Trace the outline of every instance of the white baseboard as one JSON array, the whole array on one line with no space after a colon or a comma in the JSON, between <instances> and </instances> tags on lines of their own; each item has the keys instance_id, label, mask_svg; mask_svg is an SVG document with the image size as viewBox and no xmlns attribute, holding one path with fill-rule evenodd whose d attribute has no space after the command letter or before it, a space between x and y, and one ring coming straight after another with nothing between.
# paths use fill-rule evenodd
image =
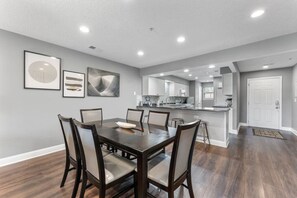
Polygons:
<instances>
[{"instance_id":1,"label":"white baseboard","mask_svg":"<svg viewBox=\"0 0 297 198\"><path fill-rule=\"evenodd\" d=\"M12 164L23 161L31 159L37 157L45 155L59 151L64 150L65 148L64 144L60 144L62 145L58 145L50 147L37 150L29 152L16 155L3 158L0 159L0 167L6 166Z\"/></svg>"},{"instance_id":2,"label":"white baseboard","mask_svg":"<svg viewBox=\"0 0 297 198\"><path fill-rule=\"evenodd\" d=\"M249 124L240 122L239 125L239 127L244 126L249 126L247 125Z\"/></svg>"},{"instance_id":3,"label":"white baseboard","mask_svg":"<svg viewBox=\"0 0 297 198\"><path fill-rule=\"evenodd\" d=\"M293 133L293 134L297 136L297 130L294 129L290 127L281 127L281 130L289 131Z\"/></svg>"},{"instance_id":4,"label":"white baseboard","mask_svg":"<svg viewBox=\"0 0 297 198\"><path fill-rule=\"evenodd\" d=\"M231 134L239 135L238 134L238 130L230 129L229 132Z\"/></svg>"},{"instance_id":5,"label":"white baseboard","mask_svg":"<svg viewBox=\"0 0 297 198\"><path fill-rule=\"evenodd\" d=\"M291 132L295 135L297 136L297 130L296 130L293 128L291 128Z\"/></svg>"},{"instance_id":6,"label":"white baseboard","mask_svg":"<svg viewBox=\"0 0 297 198\"><path fill-rule=\"evenodd\" d=\"M210 139L210 144L215 146L224 147L222 148L227 148L229 143L229 140L226 142L215 140ZM198 142L204 143L202 137L197 137L196 140ZM205 142L208 144L208 141Z\"/></svg>"}]
</instances>

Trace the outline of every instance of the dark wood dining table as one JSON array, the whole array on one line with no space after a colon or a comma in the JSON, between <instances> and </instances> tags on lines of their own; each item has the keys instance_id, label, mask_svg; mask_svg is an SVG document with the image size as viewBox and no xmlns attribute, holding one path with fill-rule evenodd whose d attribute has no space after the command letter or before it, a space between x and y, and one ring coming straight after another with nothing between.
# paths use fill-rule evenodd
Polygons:
<instances>
[{"instance_id":1,"label":"dark wood dining table","mask_svg":"<svg viewBox=\"0 0 297 198\"><path fill-rule=\"evenodd\" d=\"M158 151L173 142L176 134L176 128L170 127L165 127L130 121L126 121L125 119L116 118L112 119L104 120L102 125L100 124L96 124L96 128L102 142L112 145L119 149L123 150L135 156L137 160L137 189L136 196L139 198L143 198L147 196L147 173L148 169L147 162L150 155ZM127 129L118 127L116 121L133 123L137 126L132 129Z\"/></svg>"}]
</instances>

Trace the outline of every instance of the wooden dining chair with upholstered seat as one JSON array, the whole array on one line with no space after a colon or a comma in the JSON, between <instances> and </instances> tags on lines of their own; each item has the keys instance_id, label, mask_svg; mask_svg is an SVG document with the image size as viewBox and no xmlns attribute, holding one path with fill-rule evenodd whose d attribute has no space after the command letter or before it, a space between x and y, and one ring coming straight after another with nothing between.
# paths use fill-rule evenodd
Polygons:
<instances>
[{"instance_id":1,"label":"wooden dining chair with upholstered seat","mask_svg":"<svg viewBox=\"0 0 297 198\"><path fill-rule=\"evenodd\" d=\"M166 127L168 126L168 122L170 113L169 112L153 111L150 110L148 116L148 124L150 125L154 125L159 126ZM148 158L149 160L162 153L165 153L165 148L162 149L154 153Z\"/></svg>"},{"instance_id":2,"label":"wooden dining chair with upholstered seat","mask_svg":"<svg viewBox=\"0 0 297 198\"><path fill-rule=\"evenodd\" d=\"M167 192L169 198L174 198L174 192L178 187L182 185L189 189L190 198L194 198L194 195L191 178L191 168L193 152L198 129L201 120L190 123L179 125L178 126L173 146L171 157L166 155L167 154L162 154L149 161L148 166L148 177L149 183L154 185ZM186 179L187 181L187 186L183 184ZM153 197L152 195L148 193L149 197Z\"/></svg>"},{"instance_id":3,"label":"wooden dining chair with upholstered seat","mask_svg":"<svg viewBox=\"0 0 297 198\"><path fill-rule=\"evenodd\" d=\"M103 158L102 152L100 144L100 138L97 133L95 125L86 125L74 120L75 129L77 136L82 163L83 176L82 183L80 198L83 198L86 189L87 179L95 186L99 189L99 197L104 198L106 194L106 190L111 187L124 181L128 178L134 176L134 184L128 186L120 191L116 196L118 196L128 191L133 187L136 189L136 177L135 170L136 166L134 162L126 159L115 154L108 155Z\"/></svg>"},{"instance_id":4,"label":"wooden dining chair with upholstered seat","mask_svg":"<svg viewBox=\"0 0 297 198\"><path fill-rule=\"evenodd\" d=\"M102 125L103 115L103 113L102 108L95 108L93 109L80 109L81 119L82 122L84 123L93 122L97 122Z\"/></svg>"},{"instance_id":5,"label":"wooden dining chair with upholstered seat","mask_svg":"<svg viewBox=\"0 0 297 198\"><path fill-rule=\"evenodd\" d=\"M168 112L154 111L150 110L148 116L148 121L147 123L149 124L163 126L168 126L168 122L170 113Z\"/></svg>"},{"instance_id":6,"label":"wooden dining chair with upholstered seat","mask_svg":"<svg viewBox=\"0 0 297 198\"><path fill-rule=\"evenodd\" d=\"M65 183L69 171L76 169L76 177L72 194L72 198L76 197L77 191L78 188L81 175L81 170L82 166L81 165L81 161L78 144L75 132L72 118L68 118L64 117L59 114L58 116L61 127L63 134L65 146L66 156L66 160L64 172L62 181L61 182L60 187L63 187ZM71 165L74 167L70 168L70 166Z\"/></svg>"},{"instance_id":7,"label":"wooden dining chair with upholstered seat","mask_svg":"<svg viewBox=\"0 0 297 198\"><path fill-rule=\"evenodd\" d=\"M136 109L132 109L128 108L126 118L127 122L129 121L142 122L142 121L144 110Z\"/></svg>"}]
</instances>

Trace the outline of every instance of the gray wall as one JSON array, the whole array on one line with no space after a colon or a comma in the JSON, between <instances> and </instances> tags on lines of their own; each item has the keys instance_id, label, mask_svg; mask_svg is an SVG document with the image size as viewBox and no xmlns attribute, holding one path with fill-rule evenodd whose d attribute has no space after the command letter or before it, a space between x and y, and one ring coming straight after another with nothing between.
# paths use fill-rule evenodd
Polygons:
<instances>
[{"instance_id":1,"label":"gray wall","mask_svg":"<svg viewBox=\"0 0 297 198\"><path fill-rule=\"evenodd\" d=\"M104 118L125 117L127 107L136 107L136 97L133 92L140 94L141 88L141 79L138 69L107 60L88 55L75 51L37 40L12 33L0 30L0 95L0 158L61 144L63 143L62 133L58 121L57 114L73 117L80 120L79 108L87 108L102 107L104 112ZM32 90L23 88L24 72L24 50L28 50L62 58L62 70L69 70L86 73L87 67L91 67L120 73L120 97L88 97L81 99L76 98L72 99L62 97L62 91Z\"/></svg>"},{"instance_id":2,"label":"gray wall","mask_svg":"<svg viewBox=\"0 0 297 198\"><path fill-rule=\"evenodd\" d=\"M208 82L210 83L202 83L202 106L205 107L212 107L214 104L214 100L204 100L203 97L203 89L206 87L213 87L213 82Z\"/></svg>"},{"instance_id":3,"label":"gray wall","mask_svg":"<svg viewBox=\"0 0 297 198\"><path fill-rule=\"evenodd\" d=\"M255 72L251 72L241 73L240 80L240 85L241 89L240 94L240 104L241 102L240 109L240 122L246 123L247 121L247 79L250 78L268 77L273 76L282 76L282 95L283 93L282 100L282 126L285 127L291 127L292 117L292 100L291 102L292 94L292 67L287 68L270 70L259 71Z\"/></svg>"},{"instance_id":4,"label":"gray wall","mask_svg":"<svg viewBox=\"0 0 297 198\"><path fill-rule=\"evenodd\" d=\"M295 65L293 69L293 84L292 82L293 86L292 84L293 92L292 90L293 95L292 112L292 128L296 130L297 132L297 65Z\"/></svg>"}]
</instances>

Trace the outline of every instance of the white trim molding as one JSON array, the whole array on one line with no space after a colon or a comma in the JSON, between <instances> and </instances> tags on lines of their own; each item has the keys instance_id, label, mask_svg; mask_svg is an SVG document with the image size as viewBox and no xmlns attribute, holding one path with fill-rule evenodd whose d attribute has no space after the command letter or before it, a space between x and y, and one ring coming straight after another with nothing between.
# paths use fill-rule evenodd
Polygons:
<instances>
[{"instance_id":1,"label":"white trim molding","mask_svg":"<svg viewBox=\"0 0 297 198\"><path fill-rule=\"evenodd\" d=\"M227 148L229 144L229 138L226 143L222 141L214 140L210 139L210 144L215 146L224 147L222 148ZM201 137L197 137L196 140L196 142L204 143L203 140L203 138ZM206 140L206 144L208 144L208 140Z\"/></svg>"},{"instance_id":2,"label":"white trim molding","mask_svg":"<svg viewBox=\"0 0 297 198\"><path fill-rule=\"evenodd\" d=\"M238 131L240 130L231 129L230 128L229 133L232 134L238 135Z\"/></svg>"},{"instance_id":3,"label":"white trim molding","mask_svg":"<svg viewBox=\"0 0 297 198\"><path fill-rule=\"evenodd\" d=\"M297 130L293 129L295 128L287 127L281 127L281 130L293 132L292 133L297 136Z\"/></svg>"},{"instance_id":4,"label":"white trim molding","mask_svg":"<svg viewBox=\"0 0 297 198\"><path fill-rule=\"evenodd\" d=\"M61 145L58 145L41 149L40 149L33 151L28 152L3 158L0 159L0 167L6 166L12 164L27 160L37 157L60 151L65 149L65 148L64 144L59 144Z\"/></svg>"}]
</instances>

